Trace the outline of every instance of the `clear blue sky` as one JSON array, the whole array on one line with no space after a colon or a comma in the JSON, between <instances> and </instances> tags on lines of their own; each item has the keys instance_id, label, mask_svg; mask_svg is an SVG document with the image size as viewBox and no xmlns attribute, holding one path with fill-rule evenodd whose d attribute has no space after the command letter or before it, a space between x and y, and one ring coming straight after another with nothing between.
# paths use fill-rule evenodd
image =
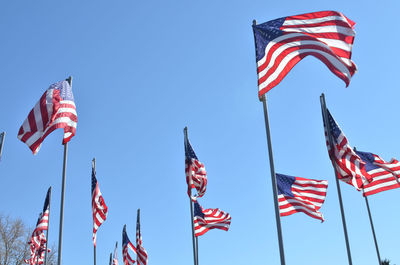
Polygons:
<instances>
[{"instance_id":1,"label":"clear blue sky","mask_svg":"<svg viewBox=\"0 0 400 265\"><path fill-rule=\"evenodd\" d=\"M46 140L36 157L16 137L19 128L30 110L50 84L72 75L74 95L78 113L77 135L69 143L63 245L63 264L91 264L93 257L90 182L91 160L96 157L98 178L104 198L109 208L108 218L98 232L97 264L106 265L115 243L119 240L119 256L121 261L121 231L125 223L131 240L135 238L136 209L141 207L143 244L149 255L149 265L168 264L183 265L192 264L191 228L184 170L183 127L189 126L189 137L198 156L208 171L208 192L200 203L205 207L217 207L232 214L232 224L229 232L213 230L199 239L200 264L209 265L279 264L279 256L262 105L258 100L254 45L251 24L253 19L262 22L284 16L323 10L338 10L356 22L356 37L353 50L353 59L359 69L348 88L319 61L311 57L300 62L282 82L268 93L270 120L276 172L304 177L329 180L328 195L322 209L326 220L323 224L300 213L282 219L287 264L305 265L322 264L331 265L346 264L347 258L333 171L325 146L319 102L320 93L325 92L328 106L348 138L359 150L375 152L388 160L392 157L400 158L400 144L398 140L399 92L397 88L399 54L395 52L400 41L396 29L399 5L396 1L294 1L285 3L269 1L82 1L72 0L65 3L50 1L2 1L0 9L0 67L1 85L0 108L0 131L7 131L3 157L0 163L0 213L16 217L33 226L41 209L48 186L53 186L52 208L50 224L50 241L56 243L58 239L62 161L62 130L54 131ZM377 264L376 256L364 199L351 186L341 183L354 265ZM369 197L382 256L400 265L398 221L400 217L398 200L400 190L392 190Z\"/></svg>"}]
</instances>

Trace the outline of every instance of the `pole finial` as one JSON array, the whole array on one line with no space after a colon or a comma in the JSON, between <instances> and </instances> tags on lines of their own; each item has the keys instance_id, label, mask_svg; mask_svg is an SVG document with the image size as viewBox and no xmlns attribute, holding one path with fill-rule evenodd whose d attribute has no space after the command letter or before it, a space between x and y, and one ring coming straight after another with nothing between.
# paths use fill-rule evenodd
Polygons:
<instances>
[{"instance_id":1,"label":"pole finial","mask_svg":"<svg viewBox=\"0 0 400 265\"><path fill-rule=\"evenodd\" d=\"M257 25L257 20L255 18L252 23L254 24L252 24L253 26Z\"/></svg>"}]
</instances>

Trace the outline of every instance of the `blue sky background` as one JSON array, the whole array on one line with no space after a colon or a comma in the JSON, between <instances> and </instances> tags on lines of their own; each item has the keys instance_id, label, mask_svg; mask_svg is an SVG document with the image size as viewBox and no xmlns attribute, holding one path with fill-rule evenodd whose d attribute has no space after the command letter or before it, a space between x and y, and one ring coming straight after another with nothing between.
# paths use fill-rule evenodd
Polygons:
<instances>
[{"instance_id":1,"label":"blue sky background","mask_svg":"<svg viewBox=\"0 0 400 265\"><path fill-rule=\"evenodd\" d=\"M82 1L72 0L65 3L50 1L3 1L0 5L0 67L1 85L0 108L0 130L7 133L0 169L0 213L16 217L33 226L42 207L47 187L53 186L52 208L50 224L50 242L58 242L62 160L62 129L48 136L37 156L33 156L28 148L16 138L18 129L35 103L50 84L72 75L74 95L78 113L78 126L76 135L69 144L64 221L63 264L91 264L93 257L90 183L91 159L96 156L97 175L104 198L109 208L108 218L98 232L97 263L106 265L115 243L119 241L119 257L121 263L121 231L125 223L131 240L135 238L136 209L141 208L143 244L149 255L149 265L166 264L187 265L193 262L189 208L184 171L183 127L188 126L190 139L198 157L205 165L208 175L207 193L200 202L204 208L219 208L232 214L232 223L229 232L214 230L199 238L199 264L255 264L279 264L279 256L262 105L258 100L254 44L251 26L253 18L260 23L279 17L323 10L338 10L356 22L356 37L353 50L353 59L359 69L348 88L317 59L310 57L300 62L279 85L267 93L276 172L329 181L328 195L322 209L326 220L323 224L300 213L281 219L287 264L346 264L347 259L333 170L325 147L319 101L320 93L325 92L328 107L348 138L359 150L375 152L388 160L392 157L400 158L399 127L397 49L400 38L396 31L399 3L395 1L294 1L285 3L266 1ZM350 186L341 184L354 265L377 264L376 255L363 197ZM369 197L382 257L400 265L398 218L400 190L392 190Z\"/></svg>"}]
</instances>

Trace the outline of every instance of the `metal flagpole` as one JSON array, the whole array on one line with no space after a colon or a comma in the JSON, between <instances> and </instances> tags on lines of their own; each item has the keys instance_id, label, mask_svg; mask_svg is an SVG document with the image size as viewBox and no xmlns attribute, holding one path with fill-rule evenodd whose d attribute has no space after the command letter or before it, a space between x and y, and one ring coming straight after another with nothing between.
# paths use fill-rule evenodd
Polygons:
<instances>
[{"instance_id":1,"label":"metal flagpole","mask_svg":"<svg viewBox=\"0 0 400 265\"><path fill-rule=\"evenodd\" d=\"M281 265L285 265L284 247L283 243L280 218L280 215L278 203L278 198L276 180L273 157L271 138L270 131L267 104L266 97L265 93L260 100L263 104L265 123L267 139L269 157L270 165L270 170L272 183L273 195L275 211L276 222L278 237L279 244L280 256ZM253 19L253 26L257 25L257 21Z\"/></svg>"},{"instance_id":2,"label":"metal flagpole","mask_svg":"<svg viewBox=\"0 0 400 265\"><path fill-rule=\"evenodd\" d=\"M97 173L96 172L96 162L95 158L93 158L92 163L92 168L93 172ZM93 248L94 252L93 252L94 254L94 265L96 265L96 245L95 243L94 245L94 250ZM96 242L97 244L97 236L96 238Z\"/></svg>"},{"instance_id":3,"label":"metal flagpole","mask_svg":"<svg viewBox=\"0 0 400 265\"><path fill-rule=\"evenodd\" d=\"M0 161L1 159L3 150L3 146L6 133L4 132L2 132L1 135L0 150Z\"/></svg>"},{"instance_id":4,"label":"metal flagpole","mask_svg":"<svg viewBox=\"0 0 400 265\"><path fill-rule=\"evenodd\" d=\"M281 265L285 265L284 247L283 243L281 227L279 207L278 203L278 199L276 179L273 156L271 139L269 123L268 111L266 98L265 93L262 97L263 107L264 111L265 123L267 139L269 156L270 166L270 170L272 183L273 195L275 210L276 223L278 235L280 255Z\"/></svg>"},{"instance_id":5,"label":"metal flagpole","mask_svg":"<svg viewBox=\"0 0 400 265\"><path fill-rule=\"evenodd\" d=\"M59 235L58 250L58 260L57 265L61 265L62 255L62 245L63 225L64 205L65 189L66 175L67 157L68 147L68 143L64 143L64 158L63 163L62 184L61 198L60 215ZM69 83L72 88L72 76L71 76L65 80L69 82Z\"/></svg>"},{"instance_id":6,"label":"metal flagpole","mask_svg":"<svg viewBox=\"0 0 400 265\"><path fill-rule=\"evenodd\" d=\"M346 224L344 211L342 199L338 176L337 173L335 163L333 160L332 162L334 165L334 170L335 178L337 189L341 214L342 221L344 233L346 245L348 259L349 265L352 265L352 261L350 247L348 237L347 228ZM323 92L320 97L321 106L322 110L323 118L326 128L328 138L330 147L330 150L334 151L333 146L332 139L328 117L325 99Z\"/></svg>"},{"instance_id":7,"label":"metal flagpole","mask_svg":"<svg viewBox=\"0 0 400 265\"><path fill-rule=\"evenodd\" d=\"M112 265L112 253L110 253L109 265Z\"/></svg>"},{"instance_id":8,"label":"metal flagpole","mask_svg":"<svg viewBox=\"0 0 400 265\"><path fill-rule=\"evenodd\" d=\"M368 212L370 223L373 235L374 241L376 248L377 255L379 263L378 264L380 265L381 263L380 253L379 252L378 245L375 232L372 218L370 210L369 203L367 197L368 196L364 196Z\"/></svg>"},{"instance_id":9,"label":"metal flagpole","mask_svg":"<svg viewBox=\"0 0 400 265\"><path fill-rule=\"evenodd\" d=\"M191 189L189 190L189 194L190 207L191 215L191 220L192 232L193 250L194 261L194 265L197 265L197 261L196 246L194 229L194 225L193 210L193 203L191 197L192 196ZM187 143L188 139L187 127L185 127L184 130L184 135L185 147L186 145L186 141ZM189 178L189 183L190 187L192 182L191 178Z\"/></svg>"},{"instance_id":10,"label":"metal flagpole","mask_svg":"<svg viewBox=\"0 0 400 265\"><path fill-rule=\"evenodd\" d=\"M48 223L48 227L46 233L46 243L45 254L45 258L44 265L47 265L47 259L48 243L49 228L50 218L50 213L51 197L51 192L52 188L50 185L49 190L49 199L48 204L49 210Z\"/></svg>"},{"instance_id":11,"label":"metal flagpole","mask_svg":"<svg viewBox=\"0 0 400 265\"><path fill-rule=\"evenodd\" d=\"M199 258L198 243L198 237L197 236L195 237L196 241L196 261L197 265L199 265Z\"/></svg>"}]
</instances>

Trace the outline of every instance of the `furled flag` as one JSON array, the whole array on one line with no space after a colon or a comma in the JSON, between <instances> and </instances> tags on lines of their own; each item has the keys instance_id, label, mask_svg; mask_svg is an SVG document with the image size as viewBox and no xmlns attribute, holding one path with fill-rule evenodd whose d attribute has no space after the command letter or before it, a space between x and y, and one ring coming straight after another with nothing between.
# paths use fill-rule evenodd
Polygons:
<instances>
[{"instance_id":1,"label":"furled flag","mask_svg":"<svg viewBox=\"0 0 400 265\"><path fill-rule=\"evenodd\" d=\"M118 265L117 250L117 246L118 242L116 242L115 247L113 259L112 261L112 265Z\"/></svg>"},{"instance_id":2,"label":"furled flag","mask_svg":"<svg viewBox=\"0 0 400 265\"><path fill-rule=\"evenodd\" d=\"M188 185L188 195L190 196L192 187L196 189L198 193L197 195L192 197L193 200L197 197L201 197L205 194L206 190L207 182L207 174L205 169L204 164L199 161L191 145L189 140L185 134L185 165L186 181Z\"/></svg>"},{"instance_id":3,"label":"furled flag","mask_svg":"<svg viewBox=\"0 0 400 265\"><path fill-rule=\"evenodd\" d=\"M200 236L204 234L211 229L220 229L228 232L231 222L231 217L230 215L217 208L215 209L205 209L205 210L201 207L197 201L194 201L194 223L195 235L196 237Z\"/></svg>"},{"instance_id":4,"label":"furled flag","mask_svg":"<svg viewBox=\"0 0 400 265\"><path fill-rule=\"evenodd\" d=\"M147 253L143 246L142 245L142 239L140 227L140 210L138 210L137 222L136 231L136 243L137 257L137 261L138 265L147 265L148 258Z\"/></svg>"},{"instance_id":5,"label":"furled flag","mask_svg":"<svg viewBox=\"0 0 400 265\"><path fill-rule=\"evenodd\" d=\"M45 201L42 213L40 213L36 226L36 227L32 233L31 239L28 243L30 246L30 258L27 260L24 262L31 265L37 264L37 259L39 255L39 264L43 264L44 255L46 247L46 237L43 231L48 230L49 221L50 207L51 186L48 190ZM48 251L49 253L49 248Z\"/></svg>"},{"instance_id":6,"label":"furled flag","mask_svg":"<svg viewBox=\"0 0 400 265\"><path fill-rule=\"evenodd\" d=\"M106 220L107 214L108 209L105 203L102 195L99 188L99 185L96 178L96 173L94 167L92 167L92 182L91 186L92 196L92 200L93 222L93 242L96 247L96 233L101 224Z\"/></svg>"},{"instance_id":7,"label":"furled flag","mask_svg":"<svg viewBox=\"0 0 400 265\"><path fill-rule=\"evenodd\" d=\"M356 65L351 61L352 49L355 34L354 27L355 23L339 12L333 11L322 11L293 16L284 17L266 22L258 25L253 25L253 29L255 41L259 92L260 97L282 81L287 74L300 60L309 55L311 55L322 61L331 71L348 85L352 76L356 71Z\"/></svg>"},{"instance_id":8,"label":"furled flag","mask_svg":"<svg viewBox=\"0 0 400 265\"><path fill-rule=\"evenodd\" d=\"M58 128L63 128L64 130L63 144L66 144L75 134L77 123L77 116L72 89L68 81L64 80L51 85L42 96L31 111L18 132L18 139L27 144L34 154L38 152L44 139L53 131Z\"/></svg>"},{"instance_id":9,"label":"furled flag","mask_svg":"<svg viewBox=\"0 0 400 265\"><path fill-rule=\"evenodd\" d=\"M399 179L400 173L400 162L396 159L392 158L390 162L386 162L379 156L375 154L367 152L355 151L360 158L365 162L365 168L367 172L372 178L371 182L363 186L363 195L366 196L372 195L380 192L400 187Z\"/></svg>"},{"instance_id":10,"label":"furled flag","mask_svg":"<svg viewBox=\"0 0 400 265\"><path fill-rule=\"evenodd\" d=\"M343 181L353 186L358 190L362 189L363 185L369 183L372 179L370 175L366 172L365 167L365 163L355 152L351 147L348 142L346 137L328 110L327 109L327 114L329 122L329 126L332 137L333 144L333 150L331 150L327 133L326 125L324 120L324 126L327 146L329 155L332 162L337 172L338 178Z\"/></svg>"},{"instance_id":11,"label":"furled flag","mask_svg":"<svg viewBox=\"0 0 400 265\"><path fill-rule=\"evenodd\" d=\"M289 176L277 173L276 176L278 192L279 210L280 208L280 216L287 216L298 212L302 212L313 218L324 221L322 213L318 211L321 207L325 200L327 191L328 184L328 180L318 180Z\"/></svg>"},{"instance_id":12,"label":"furled flag","mask_svg":"<svg viewBox=\"0 0 400 265\"><path fill-rule=\"evenodd\" d=\"M1 160L2 154L4 142L5 136L5 132L1 132L3 133L0 133L0 162Z\"/></svg>"},{"instance_id":13,"label":"furled flag","mask_svg":"<svg viewBox=\"0 0 400 265\"><path fill-rule=\"evenodd\" d=\"M133 258L132 259L128 251L129 249L134 252L137 253L136 249L132 243L130 241L126 232L126 225L124 225L122 235L122 249L123 259L124 265L132 265L136 262L135 261Z\"/></svg>"}]
</instances>

